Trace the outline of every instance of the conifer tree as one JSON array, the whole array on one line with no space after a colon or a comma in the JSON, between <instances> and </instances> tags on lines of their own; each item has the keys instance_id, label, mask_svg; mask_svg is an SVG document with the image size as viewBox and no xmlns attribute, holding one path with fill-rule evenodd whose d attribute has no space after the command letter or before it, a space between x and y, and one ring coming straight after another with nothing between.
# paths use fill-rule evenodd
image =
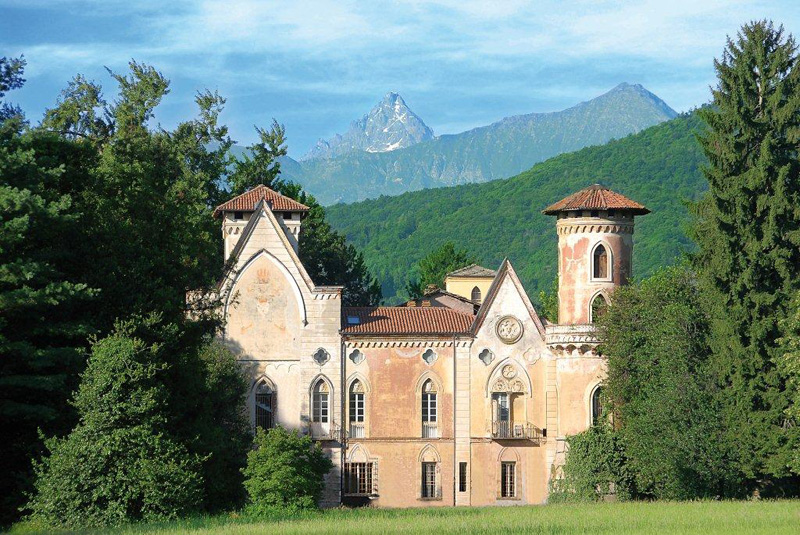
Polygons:
<instances>
[{"instance_id":1,"label":"conifer tree","mask_svg":"<svg viewBox=\"0 0 800 535\"><path fill-rule=\"evenodd\" d=\"M710 128L698 138L710 164L703 170L710 186L708 194L695 208L697 220L693 235L700 247L694 262L710 296L711 340L715 371L722 390L722 414L734 463L750 490L766 489L770 480L787 476L793 435L786 413L788 401L785 382L777 367L779 323L786 316L790 294L800 283L800 164L797 151L800 140L800 71L795 40L766 20L745 24L735 40L730 38L721 59L714 62L719 81L713 92L713 105L699 112Z\"/></svg>"}]
</instances>

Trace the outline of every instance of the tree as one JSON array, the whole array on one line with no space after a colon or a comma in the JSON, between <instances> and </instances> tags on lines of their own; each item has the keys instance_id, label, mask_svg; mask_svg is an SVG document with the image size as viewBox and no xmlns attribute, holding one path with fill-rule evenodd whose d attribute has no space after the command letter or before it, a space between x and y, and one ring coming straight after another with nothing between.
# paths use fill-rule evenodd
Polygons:
<instances>
[{"instance_id":1,"label":"tree","mask_svg":"<svg viewBox=\"0 0 800 535\"><path fill-rule=\"evenodd\" d=\"M158 327L157 316L143 319L118 323L113 334L95 343L74 402L80 418L79 424L66 438L51 438L46 443L49 455L36 465L36 493L29 504L32 520L41 525L71 527L112 525L139 520L151 521L174 518L199 509L202 502L201 458L188 452L184 446L172 436L164 408L170 396L164 384L164 375L168 369L162 347L157 343L150 344L137 334L137 330L149 331Z\"/></svg>"},{"instance_id":2,"label":"tree","mask_svg":"<svg viewBox=\"0 0 800 535\"><path fill-rule=\"evenodd\" d=\"M22 112L19 107L2 101L5 95L8 91L21 88L25 81L23 75L26 62L23 57L17 58L9 58L5 57L0 57L0 122L12 117L22 117Z\"/></svg>"},{"instance_id":3,"label":"tree","mask_svg":"<svg viewBox=\"0 0 800 535\"><path fill-rule=\"evenodd\" d=\"M314 443L309 436L300 436L296 430L288 431L281 427L276 427L267 432L258 428L255 440L256 449L248 453L247 465L243 471L246 478L244 484L249 496L251 507L255 512L264 513L274 509L291 510L311 509L316 507L324 487L324 477L333 467L332 461L324 455L318 443Z\"/></svg>"},{"instance_id":4,"label":"tree","mask_svg":"<svg viewBox=\"0 0 800 535\"><path fill-rule=\"evenodd\" d=\"M465 250L456 249L454 242L449 241L432 251L418 262L417 267L419 278L409 282L406 289L410 297L418 299L423 295L426 288L430 285L434 285L440 288L444 288L444 279L449 272L475 263L474 257Z\"/></svg>"},{"instance_id":5,"label":"tree","mask_svg":"<svg viewBox=\"0 0 800 535\"><path fill-rule=\"evenodd\" d=\"M791 312L781 325L785 335L780 341L781 347L784 354L779 364L787 379L790 395L790 403L787 409L787 417L796 423L800 418L800 291L795 296L790 307ZM795 448L789 464L796 473L800 473L800 448Z\"/></svg>"},{"instance_id":6,"label":"tree","mask_svg":"<svg viewBox=\"0 0 800 535\"><path fill-rule=\"evenodd\" d=\"M732 497L739 495L742 490L735 470L729 468L730 453L722 437L725 431L719 420L718 388L710 369L709 328L695 274L684 265L663 269L642 282L615 290L612 304L597 321L600 349L607 359L609 371L603 394L609 401L617 436L625 449L627 468L634 479L637 496L660 499L690 499L719 496Z\"/></svg>"},{"instance_id":7,"label":"tree","mask_svg":"<svg viewBox=\"0 0 800 535\"><path fill-rule=\"evenodd\" d=\"M542 291L539 294L539 301L540 307L539 314L552 323L558 323L558 310L559 306L558 287L558 277L556 276L548 292Z\"/></svg>"},{"instance_id":8,"label":"tree","mask_svg":"<svg viewBox=\"0 0 800 535\"><path fill-rule=\"evenodd\" d=\"M50 434L67 432L71 426L72 412L67 403L83 361L84 340L92 331L90 323L76 313L97 293L78 279L64 274L64 267L71 257L66 240L75 234L77 221L72 196L59 193L57 185L67 171L63 160L53 158L54 154L70 152L74 147L64 140L52 139L24 131L24 119L18 115L10 115L0 121L0 314L0 419L5 438L0 446L0 525L8 524L16 517L24 499L23 492L30 489L31 459L40 452L42 445L37 433L38 428ZM23 61L3 58L0 62L0 93L21 83Z\"/></svg>"},{"instance_id":9,"label":"tree","mask_svg":"<svg viewBox=\"0 0 800 535\"><path fill-rule=\"evenodd\" d=\"M721 415L728 432L726 440L735 456L730 460L741 473L748 490L762 490L777 479L789 476L788 468L798 429L787 418L788 399L785 381L776 364L779 356L780 321L786 317L791 295L800 284L800 162L796 156L800 134L800 71L795 40L768 21L756 21L743 26L735 40L729 40L721 60L714 61L719 83L713 92L713 105L698 112L710 128L698 138L710 164L702 170L709 184L709 192L695 208L696 220L693 235L700 248L693 260L708 295L714 370L720 386Z\"/></svg>"}]
</instances>

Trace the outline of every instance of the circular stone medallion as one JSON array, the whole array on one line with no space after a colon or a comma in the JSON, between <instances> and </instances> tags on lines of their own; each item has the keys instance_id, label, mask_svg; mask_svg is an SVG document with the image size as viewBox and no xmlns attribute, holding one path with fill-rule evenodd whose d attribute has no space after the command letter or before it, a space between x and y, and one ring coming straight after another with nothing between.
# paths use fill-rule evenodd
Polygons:
<instances>
[{"instance_id":1,"label":"circular stone medallion","mask_svg":"<svg viewBox=\"0 0 800 535\"><path fill-rule=\"evenodd\" d=\"M501 341L507 344L512 344L518 341L521 337L523 333L523 328L520 320L513 316L503 316L497 323L496 332Z\"/></svg>"}]
</instances>

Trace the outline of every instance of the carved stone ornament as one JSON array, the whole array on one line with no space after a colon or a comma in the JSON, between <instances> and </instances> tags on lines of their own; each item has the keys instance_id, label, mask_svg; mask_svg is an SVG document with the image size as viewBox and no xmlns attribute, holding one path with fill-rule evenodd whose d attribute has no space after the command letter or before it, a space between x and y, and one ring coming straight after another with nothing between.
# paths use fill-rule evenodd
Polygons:
<instances>
[{"instance_id":1,"label":"carved stone ornament","mask_svg":"<svg viewBox=\"0 0 800 535\"><path fill-rule=\"evenodd\" d=\"M350 353L349 357L352 362L357 365L364 361L365 357L365 356L362 352L357 349L356 349Z\"/></svg>"},{"instance_id":2,"label":"carved stone ornament","mask_svg":"<svg viewBox=\"0 0 800 535\"><path fill-rule=\"evenodd\" d=\"M488 366L494 359L494 355L487 347L479 353L478 358L482 361L484 365Z\"/></svg>"},{"instance_id":3,"label":"carved stone ornament","mask_svg":"<svg viewBox=\"0 0 800 535\"><path fill-rule=\"evenodd\" d=\"M522 337L523 331L523 326L519 319L513 316L504 316L497 321L496 332L501 341L507 344L512 344L517 342Z\"/></svg>"},{"instance_id":4,"label":"carved stone ornament","mask_svg":"<svg viewBox=\"0 0 800 535\"><path fill-rule=\"evenodd\" d=\"M524 392L524 386L521 380L515 380L511 386L512 391L516 393L519 393Z\"/></svg>"},{"instance_id":5,"label":"carved stone ornament","mask_svg":"<svg viewBox=\"0 0 800 535\"><path fill-rule=\"evenodd\" d=\"M319 348L313 355L313 359L317 364L321 366L325 364L330 358L330 354L323 348Z\"/></svg>"},{"instance_id":6,"label":"carved stone ornament","mask_svg":"<svg viewBox=\"0 0 800 535\"><path fill-rule=\"evenodd\" d=\"M503 379L497 379L494 384L493 388L493 392L507 392L509 389L508 382Z\"/></svg>"},{"instance_id":7,"label":"carved stone ornament","mask_svg":"<svg viewBox=\"0 0 800 535\"><path fill-rule=\"evenodd\" d=\"M511 379L516 376L516 370L514 366L510 365L505 365L502 370L502 374L504 378L509 379Z\"/></svg>"}]
</instances>

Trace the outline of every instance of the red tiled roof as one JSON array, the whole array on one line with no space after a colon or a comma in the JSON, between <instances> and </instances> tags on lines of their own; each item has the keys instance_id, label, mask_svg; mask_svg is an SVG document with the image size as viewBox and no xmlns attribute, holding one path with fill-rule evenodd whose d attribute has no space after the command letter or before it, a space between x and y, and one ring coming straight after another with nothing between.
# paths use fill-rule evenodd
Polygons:
<instances>
[{"instance_id":1,"label":"red tiled roof","mask_svg":"<svg viewBox=\"0 0 800 535\"><path fill-rule=\"evenodd\" d=\"M306 212L310 208L269 188L262 184L257 186L246 192L220 205L214 210L213 215L215 218L225 212L239 211L248 212L255 211L256 206L261 200L265 200L270 204L273 211L286 212Z\"/></svg>"},{"instance_id":2,"label":"red tiled roof","mask_svg":"<svg viewBox=\"0 0 800 535\"><path fill-rule=\"evenodd\" d=\"M346 334L377 335L399 335L404 334L427 335L441 335L464 334L469 332L474 316L456 311L445 307L416 308L408 307L349 307L342 309L342 333Z\"/></svg>"},{"instance_id":3,"label":"red tiled roof","mask_svg":"<svg viewBox=\"0 0 800 535\"><path fill-rule=\"evenodd\" d=\"M595 184L579 191L546 208L542 213L552 215L565 211L596 210L626 210L638 215L643 215L651 212L646 207L634 201L599 184Z\"/></svg>"}]
</instances>

